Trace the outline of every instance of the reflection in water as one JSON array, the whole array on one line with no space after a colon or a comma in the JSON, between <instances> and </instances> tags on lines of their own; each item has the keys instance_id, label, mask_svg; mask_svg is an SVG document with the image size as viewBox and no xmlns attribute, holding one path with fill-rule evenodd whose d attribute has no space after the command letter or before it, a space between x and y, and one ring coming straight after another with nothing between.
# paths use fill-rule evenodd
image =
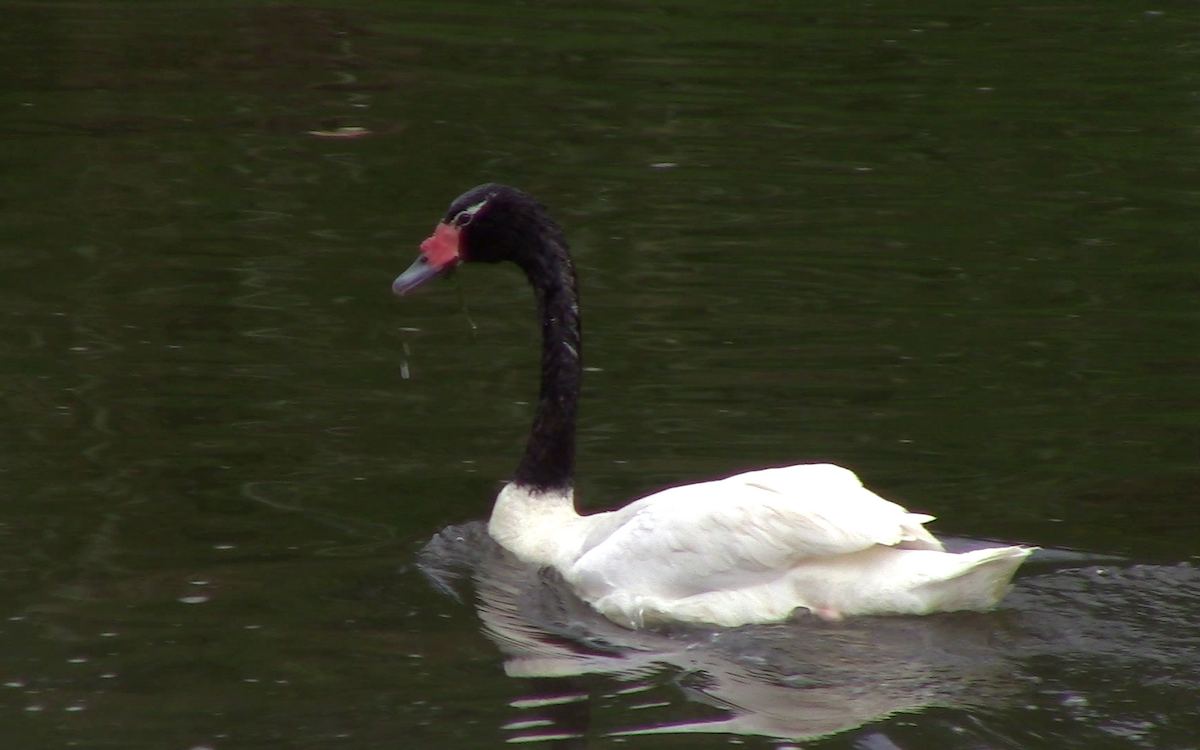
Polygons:
<instances>
[{"instance_id":1,"label":"reflection in water","mask_svg":"<svg viewBox=\"0 0 1200 750\"><path fill-rule=\"evenodd\" d=\"M554 574L524 565L489 539L482 522L448 528L429 542L421 553L421 569L439 586L454 594L454 583L468 575L474 580L478 613L489 636L505 654L505 672L511 677L534 678L534 694L512 704L530 714L505 726L522 740L567 740L586 736L594 706L614 703L630 710L605 732L611 735L699 732L750 735L793 740L817 738L859 727L898 712L912 712L928 707L992 703L1012 691L1011 668L1004 655L1004 616L995 614L959 613L926 617L863 618L831 624L806 616L789 623L724 630L689 627L666 630L630 631L609 622L571 594ZM660 722L646 721L644 715L678 701L656 700L655 689L665 678L689 700L709 707L701 713L691 709ZM581 677L601 674L617 682L594 687Z\"/></svg>"}]
</instances>

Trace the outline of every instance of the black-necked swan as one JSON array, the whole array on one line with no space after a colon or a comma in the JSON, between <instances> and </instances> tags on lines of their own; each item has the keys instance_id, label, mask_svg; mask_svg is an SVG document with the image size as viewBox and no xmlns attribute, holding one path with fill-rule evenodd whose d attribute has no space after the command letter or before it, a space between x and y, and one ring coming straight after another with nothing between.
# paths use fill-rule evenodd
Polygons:
<instances>
[{"instance_id":1,"label":"black-necked swan","mask_svg":"<svg viewBox=\"0 0 1200 750\"><path fill-rule=\"evenodd\" d=\"M613 621L633 629L652 623L678 621L732 626L780 621L802 607L825 619L872 614L912 614L993 608L1010 587L1011 576L1033 549L1014 545L952 554L922 526L933 517L911 512L867 490L852 471L832 464L808 464L756 470L718 480L668 488L613 511L581 516L574 507L573 482L577 404L581 379L581 329L575 272L562 229L530 195L506 185L484 184L457 197L411 267L393 282L392 291L399 296L463 263L512 261L524 271L534 290L543 335L540 392L528 445L513 477L497 495L487 528L498 543L527 563L554 567L581 598Z\"/></svg>"}]
</instances>

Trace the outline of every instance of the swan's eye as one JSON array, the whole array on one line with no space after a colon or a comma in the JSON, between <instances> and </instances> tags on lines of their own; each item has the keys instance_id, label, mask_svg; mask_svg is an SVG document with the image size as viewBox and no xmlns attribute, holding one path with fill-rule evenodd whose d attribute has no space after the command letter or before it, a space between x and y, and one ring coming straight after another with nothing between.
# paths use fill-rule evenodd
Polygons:
<instances>
[{"instance_id":1,"label":"swan's eye","mask_svg":"<svg viewBox=\"0 0 1200 750\"><path fill-rule=\"evenodd\" d=\"M460 228L464 227L470 224L474 217L486 206L488 199L486 197L479 202L467 207L455 214L450 223L454 226Z\"/></svg>"}]
</instances>

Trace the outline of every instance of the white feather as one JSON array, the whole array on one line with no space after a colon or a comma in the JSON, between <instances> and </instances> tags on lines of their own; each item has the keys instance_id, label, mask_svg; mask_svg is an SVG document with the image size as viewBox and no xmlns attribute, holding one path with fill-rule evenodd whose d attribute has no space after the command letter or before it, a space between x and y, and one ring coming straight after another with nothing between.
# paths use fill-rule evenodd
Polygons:
<instances>
[{"instance_id":1,"label":"white feather","mask_svg":"<svg viewBox=\"0 0 1200 750\"><path fill-rule=\"evenodd\" d=\"M853 472L827 463L757 470L710 482L669 488L611 512L579 517L570 494L538 494L510 484L500 492L488 528L494 538L523 560L555 567L583 599L614 621L632 628L660 621L704 622L727 626L782 620L801 607L827 618L866 614L924 614L935 611L978 610L993 608L1009 587L1010 577L1032 550L1024 547L1004 547L949 554L923 526L932 516L913 513L865 489Z\"/></svg>"}]
</instances>

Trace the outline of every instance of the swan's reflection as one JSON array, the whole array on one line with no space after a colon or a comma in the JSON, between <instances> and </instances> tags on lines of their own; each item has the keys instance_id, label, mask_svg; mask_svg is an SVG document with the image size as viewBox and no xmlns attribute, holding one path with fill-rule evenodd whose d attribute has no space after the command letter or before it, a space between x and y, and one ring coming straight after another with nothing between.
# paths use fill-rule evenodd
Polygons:
<instances>
[{"instance_id":1,"label":"swan's reflection","mask_svg":"<svg viewBox=\"0 0 1200 750\"><path fill-rule=\"evenodd\" d=\"M919 711L928 707L993 703L1012 690L1012 670L1005 656L1008 637L1003 614L956 613L921 617L862 618L831 624L807 616L788 623L723 630L692 627L632 632L609 622L571 594L554 575L528 567L493 542L480 522L445 529L423 548L419 566L435 584L456 596L459 584L473 580L478 613L488 634L504 653L506 674L531 679L534 693L512 703L523 713L507 725L512 740L569 740L585 736L596 704L621 706L616 727L603 729L609 735L698 732L764 736L792 740L812 739L859 727L895 713ZM656 722L650 715L669 706L670 716ZM679 691L698 705L678 704Z\"/></svg>"}]
</instances>

